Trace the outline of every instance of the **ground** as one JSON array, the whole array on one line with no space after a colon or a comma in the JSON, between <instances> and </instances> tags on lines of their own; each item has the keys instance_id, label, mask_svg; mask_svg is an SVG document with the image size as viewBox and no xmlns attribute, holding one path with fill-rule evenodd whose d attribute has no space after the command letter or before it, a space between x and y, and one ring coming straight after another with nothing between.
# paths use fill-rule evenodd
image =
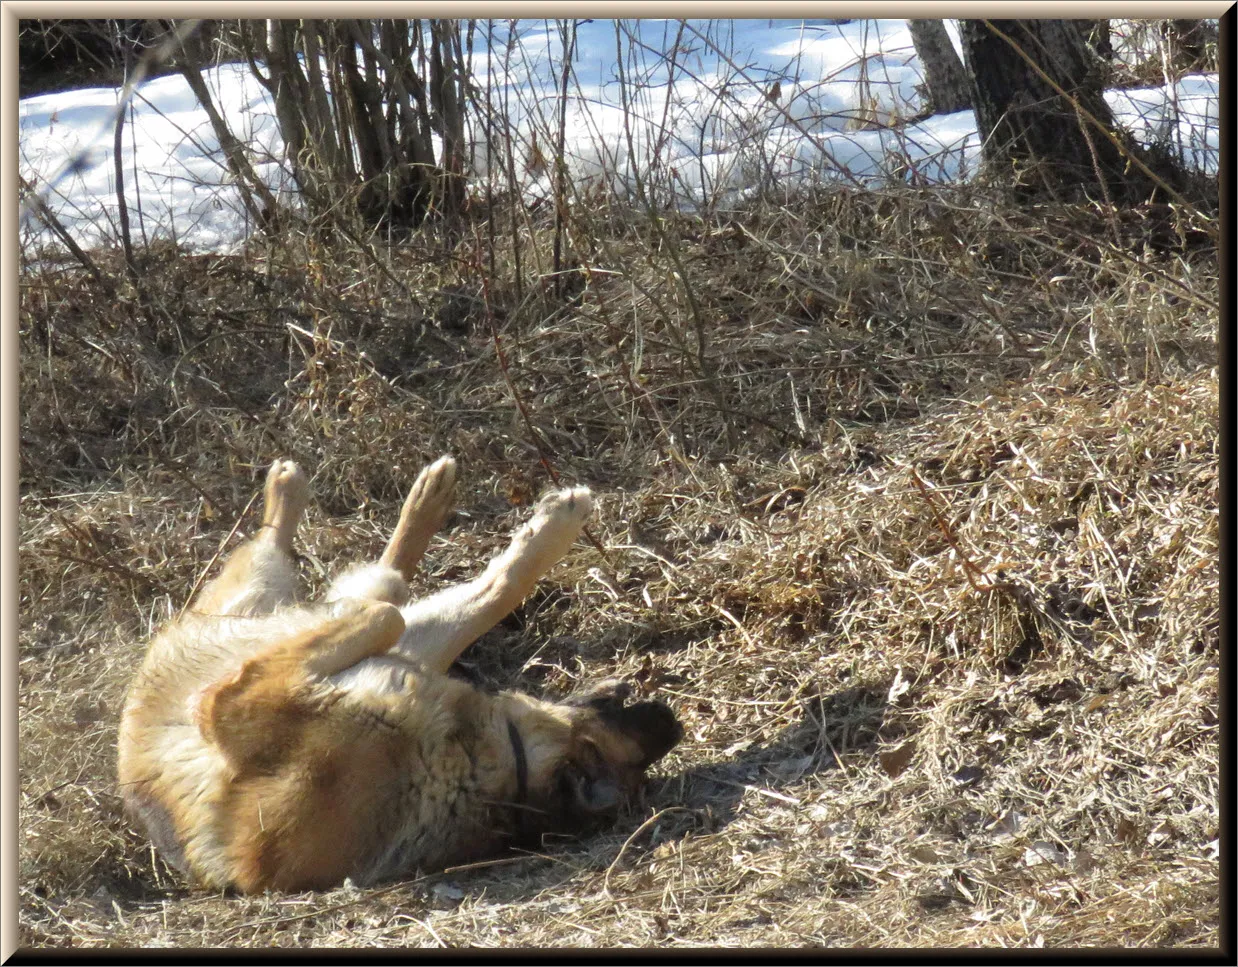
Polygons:
<instances>
[{"instance_id":1,"label":"ground","mask_svg":"<svg viewBox=\"0 0 1238 967\"><path fill-rule=\"evenodd\" d=\"M547 281L550 223L476 223L381 251L303 232L224 257L154 249L129 279L118 256L98 255L102 280L57 262L27 263L21 282L20 942L32 946L951 946L1215 946L1219 944L1218 268L1214 222L1160 205L1129 211L1047 205L1022 212L977 186L930 191L819 191L716 220L646 217L603 207L571 214L572 275L558 296ZM595 836L547 840L542 851L368 889L243 898L198 891L167 869L123 815L115 784L116 720L146 638L254 525L262 472L276 456L297 459L317 492L299 543L306 584L320 589L334 567L378 551L419 466L448 451L461 463L460 509L426 556L424 590L475 572L550 485L587 483L599 498L591 530L519 612L466 652L463 675L550 696L616 674L674 706L686 739L655 771L643 802Z\"/></svg>"}]
</instances>

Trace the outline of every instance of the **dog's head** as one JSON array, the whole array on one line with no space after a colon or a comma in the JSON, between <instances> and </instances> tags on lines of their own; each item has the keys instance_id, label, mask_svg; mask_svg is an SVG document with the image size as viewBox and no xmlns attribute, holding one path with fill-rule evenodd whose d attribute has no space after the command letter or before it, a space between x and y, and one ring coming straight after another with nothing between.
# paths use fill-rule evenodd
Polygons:
<instances>
[{"instance_id":1,"label":"dog's head","mask_svg":"<svg viewBox=\"0 0 1238 967\"><path fill-rule=\"evenodd\" d=\"M642 701L626 705L632 687L620 680L608 680L569 697L560 703L571 710L574 725L571 746L556 775L556 791L560 808L568 817L584 821L613 814L624 802L639 792L646 770L670 751L683 738L683 729L670 708L658 701Z\"/></svg>"}]
</instances>

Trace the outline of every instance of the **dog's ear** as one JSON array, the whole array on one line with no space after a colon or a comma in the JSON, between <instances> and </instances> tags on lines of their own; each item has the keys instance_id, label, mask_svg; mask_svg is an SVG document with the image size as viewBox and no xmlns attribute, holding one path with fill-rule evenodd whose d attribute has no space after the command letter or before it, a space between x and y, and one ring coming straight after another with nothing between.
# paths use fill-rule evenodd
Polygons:
<instances>
[{"instance_id":1,"label":"dog's ear","mask_svg":"<svg viewBox=\"0 0 1238 967\"><path fill-rule=\"evenodd\" d=\"M643 770L664 756L682 739L683 729L671 709L661 702L648 701L625 705L633 690L628 683L618 679L608 679L565 699L563 704L593 710L602 725L635 743L640 749L640 755L632 762L626 754L622 763ZM602 754L609 761L613 761L616 750L607 748Z\"/></svg>"},{"instance_id":2,"label":"dog's ear","mask_svg":"<svg viewBox=\"0 0 1238 967\"><path fill-rule=\"evenodd\" d=\"M584 708L592 708L600 712L622 709L624 703L631 695L631 685L620 679L612 678L603 681L574 693L564 699L562 704Z\"/></svg>"},{"instance_id":3,"label":"dog's ear","mask_svg":"<svg viewBox=\"0 0 1238 967\"><path fill-rule=\"evenodd\" d=\"M683 738L684 730L671 709L663 703L656 701L646 701L601 712L601 717L607 725L625 735L639 746L643 753L637 767L644 770L667 754Z\"/></svg>"}]
</instances>

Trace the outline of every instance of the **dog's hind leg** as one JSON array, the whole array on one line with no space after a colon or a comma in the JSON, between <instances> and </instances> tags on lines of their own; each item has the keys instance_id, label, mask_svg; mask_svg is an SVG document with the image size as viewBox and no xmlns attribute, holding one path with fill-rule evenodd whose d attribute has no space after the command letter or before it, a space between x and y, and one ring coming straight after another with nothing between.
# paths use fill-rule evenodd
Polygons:
<instances>
[{"instance_id":1,"label":"dog's hind leg","mask_svg":"<svg viewBox=\"0 0 1238 967\"><path fill-rule=\"evenodd\" d=\"M474 580L411 603L401 609L407 628L392 652L422 663L426 668L445 672L456 658L471 643L515 608L531 592L537 581L564 555L576 538L592 508L592 498L586 487L553 492L540 502L532 519L517 531L506 551L491 561L484 572Z\"/></svg>"},{"instance_id":2,"label":"dog's hind leg","mask_svg":"<svg viewBox=\"0 0 1238 967\"><path fill-rule=\"evenodd\" d=\"M407 599L407 582L424 553L432 536L443 524L453 505L456 476L456 463L450 456L444 456L422 470L409 492L396 527L380 559L376 562L350 568L334 580L325 598L329 601L349 598L382 601L402 606Z\"/></svg>"},{"instance_id":3,"label":"dog's hind leg","mask_svg":"<svg viewBox=\"0 0 1238 967\"><path fill-rule=\"evenodd\" d=\"M232 553L220 574L204 587L193 603L192 611L201 615L249 616L266 614L294 600L296 587L296 567L292 555L292 545L299 522L309 497L308 482L296 464L288 460L276 460L269 470L265 484L263 521L259 533Z\"/></svg>"},{"instance_id":4,"label":"dog's hind leg","mask_svg":"<svg viewBox=\"0 0 1238 967\"><path fill-rule=\"evenodd\" d=\"M404 504L396 527L380 560L382 564L395 569L406 581L411 578L415 567L422 557L431 538L443 524L453 505L456 476L456 463L449 455L440 458L422 471L414 483Z\"/></svg>"}]
</instances>

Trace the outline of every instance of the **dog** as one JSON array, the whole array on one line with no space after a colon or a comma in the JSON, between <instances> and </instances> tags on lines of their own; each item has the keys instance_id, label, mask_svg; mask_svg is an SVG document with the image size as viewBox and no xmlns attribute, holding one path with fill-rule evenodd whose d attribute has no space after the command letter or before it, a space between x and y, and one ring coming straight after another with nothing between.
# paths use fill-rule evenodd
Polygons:
<instances>
[{"instance_id":1,"label":"dog","mask_svg":"<svg viewBox=\"0 0 1238 967\"><path fill-rule=\"evenodd\" d=\"M512 691L487 693L447 673L460 652L518 605L575 541L593 505L587 488L563 489L545 496L508 546L476 579L410 602L407 581L453 504L457 464L445 456L421 471L404 503L397 526L379 560L342 572L319 603L298 604L293 540L310 492L306 477L293 461L276 460L266 476L262 525L187 608L153 638L128 693L119 731L118 772L124 804L170 864L205 887L246 892L328 889L348 879L360 886L476 861L549 832L575 830L612 815L642 787L646 770L679 742L684 730L669 707L653 700L627 704L631 688L615 679L556 703Z\"/></svg>"}]
</instances>

